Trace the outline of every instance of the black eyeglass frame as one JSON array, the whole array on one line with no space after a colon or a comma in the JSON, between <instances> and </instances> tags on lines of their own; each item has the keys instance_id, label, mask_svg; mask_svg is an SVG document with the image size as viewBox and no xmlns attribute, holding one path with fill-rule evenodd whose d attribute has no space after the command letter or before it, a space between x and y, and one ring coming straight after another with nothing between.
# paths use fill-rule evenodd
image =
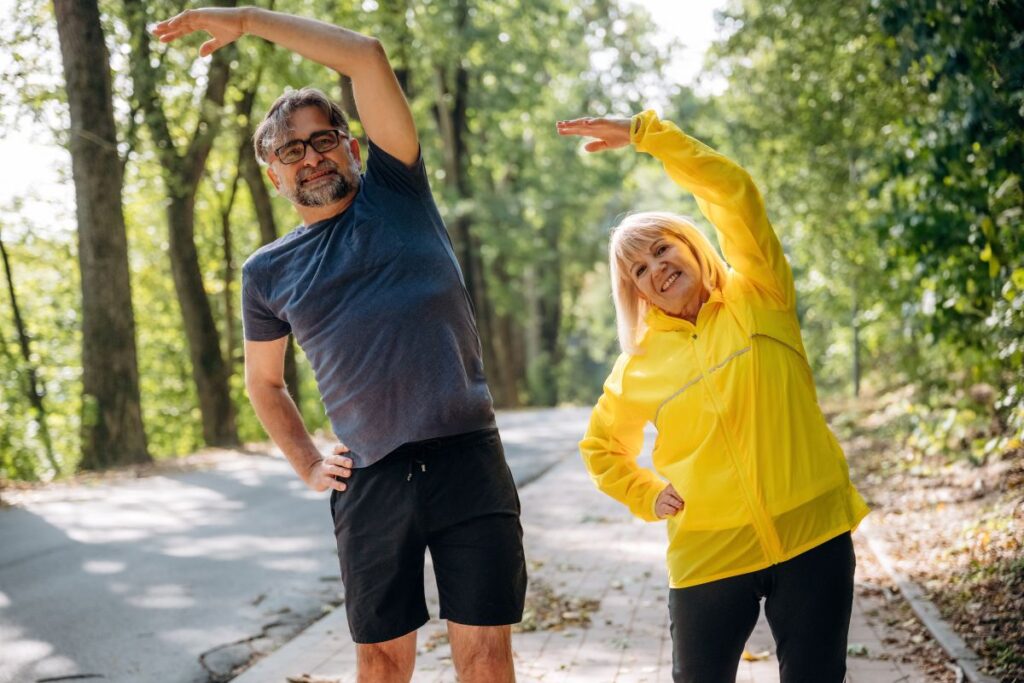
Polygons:
<instances>
[{"instance_id":1,"label":"black eyeglass frame","mask_svg":"<svg viewBox=\"0 0 1024 683\"><path fill-rule=\"evenodd\" d=\"M315 151L321 154L330 151L339 147L344 139L352 139L347 131L339 128L332 128L313 132L309 137L303 140L290 140L273 150L275 155L282 164L289 165L300 161L304 159L310 147ZM280 151L299 142L302 146L302 154L291 161L285 161ZM313 139L326 133L334 133L336 137L336 142L327 147L318 148L311 143Z\"/></svg>"}]
</instances>

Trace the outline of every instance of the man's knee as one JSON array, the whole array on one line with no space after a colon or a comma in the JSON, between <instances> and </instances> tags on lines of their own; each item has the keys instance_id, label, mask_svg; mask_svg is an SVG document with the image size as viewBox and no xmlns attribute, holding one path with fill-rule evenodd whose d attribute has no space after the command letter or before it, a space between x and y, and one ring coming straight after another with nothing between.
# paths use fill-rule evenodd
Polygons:
<instances>
[{"instance_id":1,"label":"man's knee","mask_svg":"<svg viewBox=\"0 0 1024 683\"><path fill-rule=\"evenodd\" d=\"M454 662L461 676L475 672L487 672L494 674L501 672L511 673L513 660L509 626L468 626L449 622L448 628ZM501 680L499 677L488 680Z\"/></svg>"},{"instance_id":2,"label":"man's knee","mask_svg":"<svg viewBox=\"0 0 1024 683\"><path fill-rule=\"evenodd\" d=\"M417 633L413 632L397 639L378 643L357 645L358 681L396 683L405 683L411 679L415 661L415 637Z\"/></svg>"}]
</instances>

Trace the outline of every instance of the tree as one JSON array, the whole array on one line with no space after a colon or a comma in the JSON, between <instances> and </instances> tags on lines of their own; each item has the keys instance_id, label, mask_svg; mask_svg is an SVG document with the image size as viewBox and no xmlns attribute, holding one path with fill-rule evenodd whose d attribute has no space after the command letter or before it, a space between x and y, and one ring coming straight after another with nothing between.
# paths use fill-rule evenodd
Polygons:
<instances>
[{"instance_id":1,"label":"tree","mask_svg":"<svg viewBox=\"0 0 1024 683\"><path fill-rule=\"evenodd\" d=\"M878 3L879 25L896 47L891 66L906 89L926 97L927 104L893 121L892 132L901 141L902 153L891 155L878 183L885 219L877 225L887 244L888 266L897 290L918 301L909 311L917 324L963 366L969 355L973 369L1002 383L1015 383L1024 393L1024 375L999 372L998 366L1020 369L1024 355L1024 225L1024 107L1024 66L1013 46L1024 40L1024 4L1017 2L974 3L963 0L945 3L934 0L886 1Z\"/></svg>"},{"instance_id":2,"label":"tree","mask_svg":"<svg viewBox=\"0 0 1024 683\"><path fill-rule=\"evenodd\" d=\"M862 338L882 384L909 380L921 389L920 400L947 404L963 393L964 385L983 381L994 385L999 396L973 457L997 452L1024 432L1024 300L1024 188L1020 169L1024 166L1024 67L1012 46L1024 41L1024 7L1021 3L924 0L850 3L803 0L745 0L723 19L734 31L716 50L716 65L729 78L730 88L715 104L718 119L726 121L716 132L765 184L770 211L793 258L808 349L828 366L828 356L851 356L856 388Z\"/></svg>"},{"instance_id":3,"label":"tree","mask_svg":"<svg viewBox=\"0 0 1024 683\"><path fill-rule=\"evenodd\" d=\"M132 39L131 67L135 101L145 116L146 125L153 139L160 160L168 202L166 211L172 272L184 323L200 407L205 443L216 446L236 446L239 442L236 424L236 409L231 397L229 385L229 366L224 357L210 302L205 290L195 242L195 198L214 139L220 128L219 121L235 49L230 46L213 54L207 76L207 84L200 103L200 113L185 150L180 153L158 90L161 75L152 64L145 3L140 0L125 0L124 5Z\"/></svg>"},{"instance_id":4,"label":"tree","mask_svg":"<svg viewBox=\"0 0 1024 683\"><path fill-rule=\"evenodd\" d=\"M727 19L739 28L715 49L716 68L729 75L730 89L716 100L708 119L718 138L760 181L772 217L789 252L797 280L802 325L814 363L827 384L847 384L855 395L860 391L866 331L873 341L880 330L866 328L884 303L877 283L881 280L882 248L871 227L870 200L871 172L890 148L885 126L902 113L908 101L897 96L898 82L887 63L891 50L868 4L795 0L764 2L749 0Z\"/></svg>"},{"instance_id":5,"label":"tree","mask_svg":"<svg viewBox=\"0 0 1024 683\"><path fill-rule=\"evenodd\" d=\"M616 3L549 0L526 7L514 2L423 4L412 11L414 35L410 81L415 85L414 110L431 113L432 130L423 130L425 155L431 158L444 213L477 315L489 383L499 406L558 403L565 372L562 340L569 320L562 311L596 261L603 260L604 232L611 218L626 205L620 189L634 159L582 159L575 146L555 137L554 120L587 112L629 114L641 106L638 84L657 79L661 63L647 36L652 22L642 11L620 8ZM616 54L611 70L594 71L591 57L598 53ZM448 41L426 41L424 36L451 35Z\"/></svg>"},{"instance_id":6,"label":"tree","mask_svg":"<svg viewBox=\"0 0 1024 683\"><path fill-rule=\"evenodd\" d=\"M261 246L271 243L279 236L270 195L254 152L253 137L255 128L252 118L252 110L257 90L262 79L264 69L262 65L256 68L251 84L244 91L236 109L239 119L238 136L239 134L237 174L247 185L258 223ZM294 337L290 336L285 355L284 379L290 395L297 406L301 406L299 382ZM231 258L231 248L226 243L225 250L228 254L227 258ZM265 51L261 51L260 58L265 57Z\"/></svg>"},{"instance_id":7,"label":"tree","mask_svg":"<svg viewBox=\"0 0 1024 683\"><path fill-rule=\"evenodd\" d=\"M71 122L69 143L75 186L82 290L83 366L82 467L93 469L150 460L141 415L141 406L125 227L121 204L122 174L114 122L108 57L96 0L55 0L54 5L61 48Z\"/></svg>"},{"instance_id":8,"label":"tree","mask_svg":"<svg viewBox=\"0 0 1024 683\"><path fill-rule=\"evenodd\" d=\"M25 394L35 413L37 424L47 460L54 475L61 473L61 466L55 455L49 430L44 402L44 392L40 384L37 370L33 362L30 337L27 331L18 302L12 269L8 252L0 234L0 261L3 265L9 299L23 361L19 364L23 368L25 377ZM0 345L6 353L6 342L0 337Z\"/></svg>"}]
</instances>

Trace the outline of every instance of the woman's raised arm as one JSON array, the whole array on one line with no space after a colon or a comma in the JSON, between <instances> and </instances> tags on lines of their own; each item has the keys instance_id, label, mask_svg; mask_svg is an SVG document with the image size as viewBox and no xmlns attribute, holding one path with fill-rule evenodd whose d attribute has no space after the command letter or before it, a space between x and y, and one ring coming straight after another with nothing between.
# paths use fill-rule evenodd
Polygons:
<instances>
[{"instance_id":1,"label":"woman's raised arm","mask_svg":"<svg viewBox=\"0 0 1024 683\"><path fill-rule=\"evenodd\" d=\"M679 185L694 195L701 211L715 227L724 256L733 268L782 307L795 307L795 294L791 271L777 236L768 219L761 195L747 172L731 160L683 132L673 123L660 120L653 111L646 111L629 118L582 118L557 122L558 134L595 138L584 146L589 153L625 147L632 143L637 151L646 152L661 161L668 175Z\"/></svg>"},{"instance_id":2,"label":"woman's raised arm","mask_svg":"<svg viewBox=\"0 0 1024 683\"><path fill-rule=\"evenodd\" d=\"M660 120L655 112L649 110L632 117L631 139L637 151L648 153L661 161L668 175L679 185L693 194L701 211L715 227L723 254L729 265L781 307L795 308L795 294L792 273L777 236L769 221L761 194L747 171L728 158L683 132L674 123Z\"/></svg>"}]
</instances>

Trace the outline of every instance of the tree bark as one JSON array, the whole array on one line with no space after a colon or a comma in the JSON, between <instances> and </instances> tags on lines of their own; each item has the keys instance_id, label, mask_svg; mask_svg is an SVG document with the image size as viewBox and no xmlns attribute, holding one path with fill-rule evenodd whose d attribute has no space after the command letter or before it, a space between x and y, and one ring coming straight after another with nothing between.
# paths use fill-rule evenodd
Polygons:
<instances>
[{"instance_id":1,"label":"tree bark","mask_svg":"<svg viewBox=\"0 0 1024 683\"><path fill-rule=\"evenodd\" d=\"M224 264L222 296L224 323L224 355L229 378L234 374L239 354L236 327L235 302L234 291L235 271L233 239L231 221L231 214L237 193L241 172L237 170L228 187L228 196L220 208L220 222L222 245L222 256ZM240 154L245 154L246 150L242 150Z\"/></svg>"},{"instance_id":2,"label":"tree bark","mask_svg":"<svg viewBox=\"0 0 1024 683\"><path fill-rule=\"evenodd\" d=\"M561 233L558 225L553 222L549 222L544 225L543 231L546 248L540 276L540 296L538 301L539 327L541 348L544 358L543 379L546 390L544 398L547 405L557 405L559 398L557 371L562 362L563 350L560 331L562 322L562 263L560 247Z\"/></svg>"},{"instance_id":3,"label":"tree bark","mask_svg":"<svg viewBox=\"0 0 1024 683\"><path fill-rule=\"evenodd\" d=\"M350 78L343 74L339 74L340 105L350 123L355 122L359 122L359 116L355 101L354 93L352 83Z\"/></svg>"},{"instance_id":4,"label":"tree bark","mask_svg":"<svg viewBox=\"0 0 1024 683\"><path fill-rule=\"evenodd\" d=\"M69 142L75 187L82 292L83 372L82 468L97 469L119 464L150 461L142 419L135 335L125 225L122 210L122 176L113 111L109 61L96 0L55 0L54 4L72 126Z\"/></svg>"},{"instance_id":5,"label":"tree bark","mask_svg":"<svg viewBox=\"0 0 1024 683\"><path fill-rule=\"evenodd\" d=\"M150 44L145 6L142 0L124 0L132 41L131 73L137 100L159 155L168 198L167 215L172 276L181 308L200 408L204 441L207 445L229 447L238 445L235 407L230 395L228 365L223 357L219 335L205 290L194 237L195 197L214 138L218 132L234 47L230 46L218 50L211 58L207 86L202 101L200 118L185 154L178 154L157 89L158 76L151 64ZM233 6L233 2L220 2L220 6Z\"/></svg>"}]
</instances>

